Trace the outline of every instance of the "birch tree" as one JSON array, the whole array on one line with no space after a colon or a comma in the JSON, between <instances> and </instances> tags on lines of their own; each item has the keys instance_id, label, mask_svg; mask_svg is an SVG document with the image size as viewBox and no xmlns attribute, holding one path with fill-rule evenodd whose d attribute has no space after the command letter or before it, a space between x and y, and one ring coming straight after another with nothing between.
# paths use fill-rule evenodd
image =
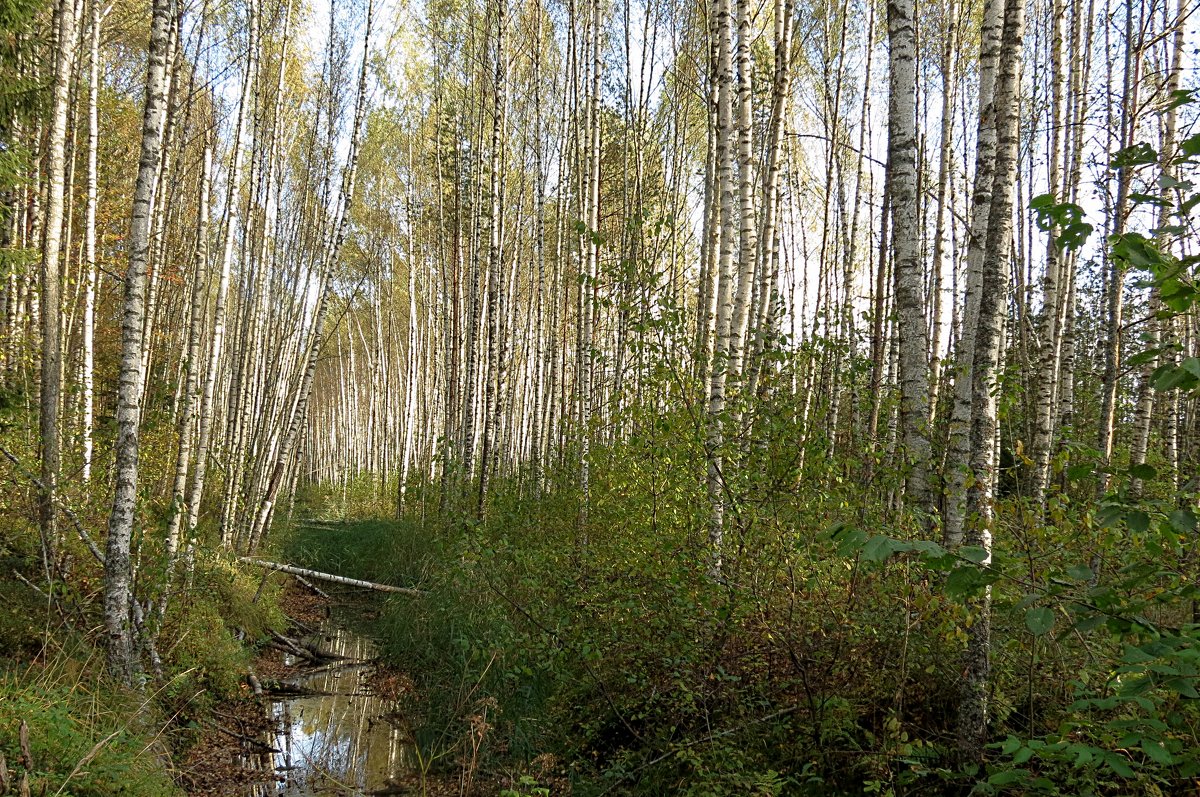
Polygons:
<instances>
[{"instance_id":1,"label":"birch tree","mask_svg":"<svg viewBox=\"0 0 1200 797\"><path fill-rule=\"evenodd\" d=\"M42 450L41 478L45 488L40 504L43 565L49 579L57 566L55 561L58 544L55 503L61 456L61 433L59 421L62 378L62 240L64 219L67 131L71 87L78 33L75 0L58 0L54 11L55 49L51 117L47 138L45 222L43 228L40 299L41 337L39 430Z\"/></svg>"},{"instance_id":2,"label":"birch tree","mask_svg":"<svg viewBox=\"0 0 1200 797\"><path fill-rule=\"evenodd\" d=\"M139 424L141 411L142 361L145 343L143 336L152 204L156 188L156 174L163 144L167 99L166 92L167 54L175 8L172 0L155 0L151 27L141 148L129 239L129 266L126 274L122 318L122 350L117 404L116 489L108 525L104 583L104 615L108 641L108 668L115 678L130 686L135 684L140 669L135 648L130 543L136 519L139 470Z\"/></svg>"},{"instance_id":3,"label":"birch tree","mask_svg":"<svg viewBox=\"0 0 1200 797\"><path fill-rule=\"evenodd\" d=\"M928 430L929 404L928 338L924 300L924 280L918 236L916 82L914 7L910 0L888 0L889 64L889 135L888 139L889 199L899 333L901 402L900 411L902 446L906 460L906 490L913 505L931 519L933 510L928 483L928 470L931 453Z\"/></svg>"},{"instance_id":4,"label":"birch tree","mask_svg":"<svg viewBox=\"0 0 1200 797\"><path fill-rule=\"evenodd\" d=\"M965 498L971 518L964 541L984 551L983 565L990 564L992 555L998 424L996 383L1003 363L1001 345L1005 312L1004 299L1009 285L1018 136L1021 54L1024 34L1025 0L1006 0L997 74L992 104L996 128L995 163L983 257L974 354L971 374L970 485ZM971 607L975 617L968 630L958 728L960 750L970 760L981 761L987 736L991 643L990 588L986 588L982 597Z\"/></svg>"}]
</instances>

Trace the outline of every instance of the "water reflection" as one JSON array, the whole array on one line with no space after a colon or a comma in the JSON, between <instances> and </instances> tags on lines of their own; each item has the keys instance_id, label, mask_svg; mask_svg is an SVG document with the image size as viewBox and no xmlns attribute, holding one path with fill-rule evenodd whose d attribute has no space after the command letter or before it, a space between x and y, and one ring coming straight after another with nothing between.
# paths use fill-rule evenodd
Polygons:
<instances>
[{"instance_id":1,"label":"water reflection","mask_svg":"<svg viewBox=\"0 0 1200 797\"><path fill-rule=\"evenodd\" d=\"M320 667L297 667L296 675L285 682L306 691L305 695L271 701L269 710L278 723L268 745L275 751L254 756L254 767L274 774L274 782L255 786L248 797L314 797L318 795L364 795L389 793L396 777L413 766L409 732L386 716L390 706L370 692L367 679L375 652L373 642L347 629L334 626L314 640L318 648L341 658ZM293 658L287 664L300 665Z\"/></svg>"}]
</instances>

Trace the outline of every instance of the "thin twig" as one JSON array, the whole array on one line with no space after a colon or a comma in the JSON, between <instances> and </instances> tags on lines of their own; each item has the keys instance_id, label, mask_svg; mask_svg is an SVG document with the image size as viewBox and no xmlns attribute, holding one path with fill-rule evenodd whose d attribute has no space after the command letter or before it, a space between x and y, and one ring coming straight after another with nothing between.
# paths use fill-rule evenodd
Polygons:
<instances>
[{"instance_id":1,"label":"thin twig","mask_svg":"<svg viewBox=\"0 0 1200 797\"><path fill-rule=\"evenodd\" d=\"M17 579L35 591L43 597L49 599L49 595L45 592L32 582L30 581L15 569L11 572Z\"/></svg>"}]
</instances>

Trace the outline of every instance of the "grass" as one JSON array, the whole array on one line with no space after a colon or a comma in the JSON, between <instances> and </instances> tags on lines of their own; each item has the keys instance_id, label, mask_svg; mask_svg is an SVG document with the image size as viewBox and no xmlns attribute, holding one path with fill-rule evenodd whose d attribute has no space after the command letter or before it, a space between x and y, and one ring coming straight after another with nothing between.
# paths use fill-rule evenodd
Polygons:
<instances>
[{"instance_id":1,"label":"grass","mask_svg":"<svg viewBox=\"0 0 1200 797\"><path fill-rule=\"evenodd\" d=\"M15 783L27 778L31 793L56 796L99 797L118 795L153 797L181 794L164 763L166 748L164 737L168 724L157 702L160 692L138 695L114 690L101 674L104 668L95 650L80 640L72 647L49 651L47 658L20 666L12 662L0 672L0 748L8 762ZM22 755L21 724L27 729L29 761Z\"/></svg>"}]
</instances>

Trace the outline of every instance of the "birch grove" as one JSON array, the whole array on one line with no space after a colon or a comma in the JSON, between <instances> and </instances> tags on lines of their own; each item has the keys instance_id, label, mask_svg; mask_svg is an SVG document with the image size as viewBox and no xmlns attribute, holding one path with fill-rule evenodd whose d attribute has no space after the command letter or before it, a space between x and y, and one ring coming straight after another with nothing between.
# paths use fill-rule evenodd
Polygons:
<instances>
[{"instance_id":1,"label":"birch grove","mask_svg":"<svg viewBox=\"0 0 1200 797\"><path fill-rule=\"evenodd\" d=\"M844 739L879 741L879 768L923 758L907 739L928 709L939 761L978 771L1096 731L1142 655L1168 657L1129 636L1192 629L1200 420L1200 322L1196 308L1200 87L1196 82L1197 14L1186 0L850 0L630 0L357 0L347 3L59 0L7 8L0 57L0 434L4 550L39 596L102 627L109 677L133 690L168 677L171 639L200 591L196 574L280 556L302 517L368 514L471 539L462 563L493 555L485 535L550 507L571 517L559 567L590 586L661 558L686 567L696 636L735 622L816 624L785 645L773 631L742 648L765 671L796 676L762 704L835 722L812 672L841 672L809 651L903 603L903 634L887 637L904 673L875 717L858 716ZM1043 699L1097 712L1040 748L1004 748L1020 734L1052 736L1034 698L1037 667L1069 671L1083 657L1115 656L1098 692L1084 678ZM1131 736L1104 762L1121 778L1130 749L1151 762L1182 759L1173 734L1158 751ZM1142 684L1192 701L1194 674L1174 658ZM667 736L664 749L635 758L634 773L704 745ZM891 568L903 569L903 595L864 594L865 584ZM714 631L713 690L738 657ZM925 673L909 673L910 659L941 650ZM854 660L881 653L848 643L837 655Z\"/></svg>"}]
</instances>

